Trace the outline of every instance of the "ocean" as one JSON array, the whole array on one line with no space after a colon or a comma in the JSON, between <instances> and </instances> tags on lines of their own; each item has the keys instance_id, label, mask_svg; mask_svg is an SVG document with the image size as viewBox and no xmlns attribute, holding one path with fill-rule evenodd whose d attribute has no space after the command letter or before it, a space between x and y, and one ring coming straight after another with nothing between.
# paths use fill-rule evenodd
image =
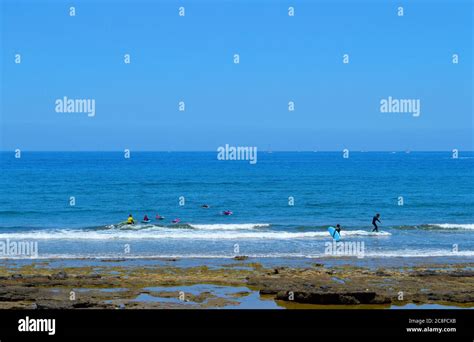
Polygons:
<instances>
[{"instance_id":1,"label":"ocean","mask_svg":"<svg viewBox=\"0 0 474 342\"><path fill-rule=\"evenodd\" d=\"M342 257L328 251L329 243L333 241L327 230L328 226L342 225L341 241L355 243L363 247L363 255L342 255L347 260L355 259L378 260L417 258L427 261L448 258L461 261L474 261L474 152L461 152L456 160L449 152L352 152L346 160L340 152L259 152L256 165L245 161L218 160L216 152L132 152L128 160L122 152L24 152L18 160L12 152L2 152L0 162L0 243L35 242L39 248L37 256L0 254L0 258L207 258L232 258L238 255L260 258L325 260ZM381 214L378 234L372 231L371 219L377 213ZM137 222L135 226L120 226L131 213ZM146 213L153 220L150 224L139 223ZM230 217L222 214L226 209L234 212ZM157 214L164 216L163 220L154 220ZM179 224L171 223L176 217L181 220Z\"/></svg>"}]
</instances>

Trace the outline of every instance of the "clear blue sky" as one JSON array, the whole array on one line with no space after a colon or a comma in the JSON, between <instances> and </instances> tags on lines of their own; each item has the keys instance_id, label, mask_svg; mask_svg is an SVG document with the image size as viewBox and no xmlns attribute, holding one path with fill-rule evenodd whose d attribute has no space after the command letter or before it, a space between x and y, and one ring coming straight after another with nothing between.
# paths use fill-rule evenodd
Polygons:
<instances>
[{"instance_id":1,"label":"clear blue sky","mask_svg":"<svg viewBox=\"0 0 474 342\"><path fill-rule=\"evenodd\" d=\"M344 148L355 150L473 150L473 55L472 0L351 1L99 1L45 1L1 0L2 62L1 150L52 150L213 150L222 145L256 146L261 150L340 150ZM421 99L421 117L415 118L409 114L379 113L380 99L389 97ZM96 116L56 113L54 101L63 97L96 99ZM295 101L297 110L288 113L287 106L289 100ZM452 53L460 54L459 65L451 64ZM178 6L186 6L186 17L178 17ZM288 6L295 6L296 17L287 17ZM124 53L131 53L131 65L123 64ZM186 102L186 112L178 112L179 100ZM233 65L233 53L240 54L241 64ZM69 6L76 6L77 16L69 17ZM350 64L342 64L343 53L350 54ZM23 63L16 65L13 56L19 52ZM398 17L396 8L404 6L405 16Z\"/></svg>"}]
</instances>

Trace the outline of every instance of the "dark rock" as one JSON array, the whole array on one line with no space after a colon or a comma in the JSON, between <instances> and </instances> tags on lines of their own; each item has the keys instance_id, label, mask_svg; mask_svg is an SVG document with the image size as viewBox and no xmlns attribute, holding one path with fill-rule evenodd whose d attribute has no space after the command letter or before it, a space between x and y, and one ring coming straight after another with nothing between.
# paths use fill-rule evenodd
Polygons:
<instances>
[{"instance_id":1,"label":"dark rock","mask_svg":"<svg viewBox=\"0 0 474 342\"><path fill-rule=\"evenodd\" d=\"M72 305L73 308L88 308L96 306L96 304L95 303L87 302L77 302Z\"/></svg>"},{"instance_id":2,"label":"dark rock","mask_svg":"<svg viewBox=\"0 0 474 342\"><path fill-rule=\"evenodd\" d=\"M259 291L260 295L274 295L278 293L278 291L269 289L262 289L260 290Z\"/></svg>"},{"instance_id":3,"label":"dark rock","mask_svg":"<svg viewBox=\"0 0 474 342\"><path fill-rule=\"evenodd\" d=\"M369 303L372 304L388 304L392 303L392 299L386 296L376 295L376 297Z\"/></svg>"},{"instance_id":4,"label":"dark rock","mask_svg":"<svg viewBox=\"0 0 474 342\"><path fill-rule=\"evenodd\" d=\"M68 277L68 276L66 272L62 271L59 272L50 276L49 279L60 280L69 278Z\"/></svg>"},{"instance_id":5,"label":"dark rock","mask_svg":"<svg viewBox=\"0 0 474 342\"><path fill-rule=\"evenodd\" d=\"M86 277L89 279L98 279L102 278L100 274L91 274Z\"/></svg>"},{"instance_id":6,"label":"dark rock","mask_svg":"<svg viewBox=\"0 0 474 342\"><path fill-rule=\"evenodd\" d=\"M453 272L449 274L450 276L455 277L474 277L474 271L466 270L460 270Z\"/></svg>"},{"instance_id":7,"label":"dark rock","mask_svg":"<svg viewBox=\"0 0 474 342\"><path fill-rule=\"evenodd\" d=\"M293 292L293 302L312 304L325 304L344 305L367 304L371 304L376 296L376 292L345 292L341 293L335 292ZM287 301L290 301L290 291L281 291L277 293L276 299Z\"/></svg>"},{"instance_id":8,"label":"dark rock","mask_svg":"<svg viewBox=\"0 0 474 342\"><path fill-rule=\"evenodd\" d=\"M355 297L343 295L340 295L339 298L340 303L346 305L353 305L360 304L360 303Z\"/></svg>"},{"instance_id":9,"label":"dark rock","mask_svg":"<svg viewBox=\"0 0 474 342\"><path fill-rule=\"evenodd\" d=\"M241 260L246 260L250 257L246 256L235 256L234 259L236 260L243 261Z\"/></svg>"},{"instance_id":10,"label":"dark rock","mask_svg":"<svg viewBox=\"0 0 474 342\"><path fill-rule=\"evenodd\" d=\"M439 274L436 271L432 270L423 270L421 271L417 271L410 274L410 276L422 277L431 276L435 276Z\"/></svg>"},{"instance_id":11,"label":"dark rock","mask_svg":"<svg viewBox=\"0 0 474 342\"><path fill-rule=\"evenodd\" d=\"M280 271L285 269L285 267L278 267L280 268L276 268L273 270L273 274L280 274Z\"/></svg>"},{"instance_id":12,"label":"dark rock","mask_svg":"<svg viewBox=\"0 0 474 342\"><path fill-rule=\"evenodd\" d=\"M390 274L385 272L386 271L381 270L377 270L375 273L376 276L388 277L392 276Z\"/></svg>"},{"instance_id":13,"label":"dark rock","mask_svg":"<svg viewBox=\"0 0 474 342\"><path fill-rule=\"evenodd\" d=\"M40 310L59 309L63 309L70 308L72 307L70 303L69 302L59 301L49 301L45 302L37 302L36 305L36 309Z\"/></svg>"},{"instance_id":14,"label":"dark rock","mask_svg":"<svg viewBox=\"0 0 474 342\"><path fill-rule=\"evenodd\" d=\"M4 288L0 289L0 302L9 302L22 301L32 299L37 292L37 291L30 289L22 287L15 287L11 286L13 287Z\"/></svg>"}]
</instances>

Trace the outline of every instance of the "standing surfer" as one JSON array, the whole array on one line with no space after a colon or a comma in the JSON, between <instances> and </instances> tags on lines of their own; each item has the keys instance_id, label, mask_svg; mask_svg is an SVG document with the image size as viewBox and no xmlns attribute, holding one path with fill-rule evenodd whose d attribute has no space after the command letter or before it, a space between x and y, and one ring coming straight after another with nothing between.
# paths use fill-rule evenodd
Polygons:
<instances>
[{"instance_id":1,"label":"standing surfer","mask_svg":"<svg viewBox=\"0 0 474 342\"><path fill-rule=\"evenodd\" d=\"M374 226L374 230L373 228L372 232L378 232L378 227L376 222L377 222L381 223L380 219L379 221L380 215L378 212L373 218L372 221L372 225Z\"/></svg>"}]
</instances>

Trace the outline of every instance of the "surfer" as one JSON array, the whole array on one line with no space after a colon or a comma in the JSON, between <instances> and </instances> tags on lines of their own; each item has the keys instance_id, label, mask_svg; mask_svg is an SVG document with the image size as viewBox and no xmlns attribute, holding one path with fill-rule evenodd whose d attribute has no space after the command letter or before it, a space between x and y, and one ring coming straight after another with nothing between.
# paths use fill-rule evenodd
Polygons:
<instances>
[{"instance_id":1,"label":"surfer","mask_svg":"<svg viewBox=\"0 0 474 342\"><path fill-rule=\"evenodd\" d=\"M340 224L337 224L335 229L340 235L341 229L341 228Z\"/></svg>"},{"instance_id":2,"label":"surfer","mask_svg":"<svg viewBox=\"0 0 474 342\"><path fill-rule=\"evenodd\" d=\"M209 208L209 205L205 204L200 207L204 208Z\"/></svg>"},{"instance_id":3,"label":"surfer","mask_svg":"<svg viewBox=\"0 0 474 342\"><path fill-rule=\"evenodd\" d=\"M376 222L377 222L381 223L380 219L379 221L380 215L378 212L373 218L372 221L372 225L374 226L374 230L373 228L372 232L378 232L378 227Z\"/></svg>"},{"instance_id":4,"label":"surfer","mask_svg":"<svg viewBox=\"0 0 474 342\"><path fill-rule=\"evenodd\" d=\"M146 214L145 215L143 219L144 223L145 222L151 221L150 220Z\"/></svg>"},{"instance_id":5,"label":"surfer","mask_svg":"<svg viewBox=\"0 0 474 342\"><path fill-rule=\"evenodd\" d=\"M133 218L132 214L129 214L129 216L126 223L131 225L132 224L136 223L135 222Z\"/></svg>"}]
</instances>

